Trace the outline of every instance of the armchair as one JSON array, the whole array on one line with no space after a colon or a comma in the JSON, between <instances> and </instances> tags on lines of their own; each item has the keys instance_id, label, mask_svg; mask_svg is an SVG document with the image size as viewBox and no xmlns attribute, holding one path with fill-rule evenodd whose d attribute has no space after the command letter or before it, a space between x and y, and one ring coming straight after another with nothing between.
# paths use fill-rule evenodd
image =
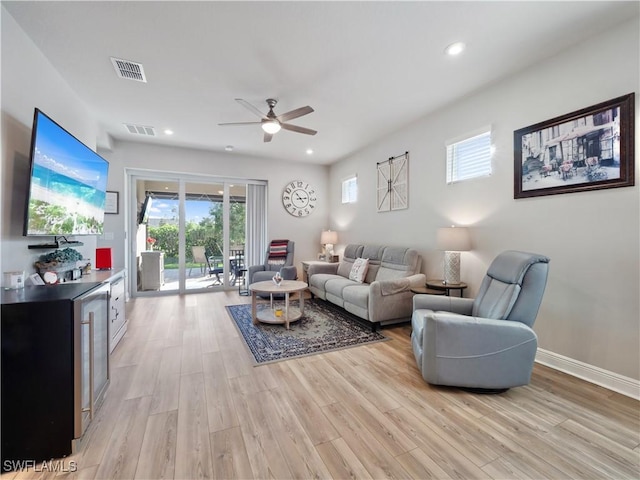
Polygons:
<instances>
[{"instance_id":1,"label":"armchair","mask_svg":"<svg viewBox=\"0 0 640 480\"><path fill-rule=\"evenodd\" d=\"M272 240L266 253L264 263L260 265L250 266L247 271L248 281L249 285L257 282L270 280L278 271L284 280L293 280L297 279L297 269L293 264L295 242L288 240Z\"/></svg>"},{"instance_id":2,"label":"armchair","mask_svg":"<svg viewBox=\"0 0 640 480\"><path fill-rule=\"evenodd\" d=\"M492 391L499 391L529 383L537 348L537 336L531 327L535 321L547 281L549 258L541 255L516 251L505 251L497 256L491 264L475 299L429 295L417 295L413 297L412 333L411 340L415 359L424 379L431 384L453 386Z\"/></svg>"}]
</instances>

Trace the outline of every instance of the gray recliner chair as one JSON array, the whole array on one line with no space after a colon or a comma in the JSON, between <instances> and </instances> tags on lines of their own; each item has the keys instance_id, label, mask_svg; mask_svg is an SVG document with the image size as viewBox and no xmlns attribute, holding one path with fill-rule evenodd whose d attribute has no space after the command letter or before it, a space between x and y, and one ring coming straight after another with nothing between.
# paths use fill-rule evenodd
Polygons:
<instances>
[{"instance_id":1,"label":"gray recliner chair","mask_svg":"<svg viewBox=\"0 0 640 480\"><path fill-rule=\"evenodd\" d=\"M416 294L413 299L412 332L411 340L415 359L424 379L431 384L452 386L491 391L499 391L529 383L537 348L537 336L531 328L536 318L547 281L549 258L541 255L516 251L505 251L497 256L491 264L475 299Z\"/></svg>"},{"instance_id":2,"label":"gray recliner chair","mask_svg":"<svg viewBox=\"0 0 640 480\"><path fill-rule=\"evenodd\" d=\"M264 281L270 281L277 271L281 273L280 274L284 280L297 280L297 268L293 265L295 241L287 240L272 240L267 250L264 263L260 265L249 266L247 273L248 280L248 284Z\"/></svg>"}]
</instances>

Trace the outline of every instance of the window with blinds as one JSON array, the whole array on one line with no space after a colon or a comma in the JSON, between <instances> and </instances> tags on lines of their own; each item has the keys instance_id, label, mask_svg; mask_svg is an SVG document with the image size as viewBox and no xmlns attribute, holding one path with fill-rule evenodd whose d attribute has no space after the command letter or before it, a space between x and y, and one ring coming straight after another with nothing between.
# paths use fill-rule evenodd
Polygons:
<instances>
[{"instance_id":1,"label":"window with blinds","mask_svg":"<svg viewBox=\"0 0 640 480\"><path fill-rule=\"evenodd\" d=\"M355 203L357 200L357 176L352 176L347 178L342 181L342 203Z\"/></svg>"},{"instance_id":2,"label":"window with blinds","mask_svg":"<svg viewBox=\"0 0 640 480\"><path fill-rule=\"evenodd\" d=\"M446 180L447 184L466 180L479 177L488 176L492 174L491 159L491 130L479 134L459 141L447 143L446 149L447 151Z\"/></svg>"}]
</instances>

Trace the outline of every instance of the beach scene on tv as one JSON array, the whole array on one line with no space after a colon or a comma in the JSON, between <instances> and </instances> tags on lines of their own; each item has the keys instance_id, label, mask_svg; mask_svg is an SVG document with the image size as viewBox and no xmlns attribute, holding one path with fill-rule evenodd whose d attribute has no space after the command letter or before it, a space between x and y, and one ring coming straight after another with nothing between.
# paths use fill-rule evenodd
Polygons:
<instances>
[{"instance_id":1,"label":"beach scene on tv","mask_svg":"<svg viewBox=\"0 0 640 480\"><path fill-rule=\"evenodd\" d=\"M37 124L37 134L34 147L27 226L27 235L68 235L103 234L105 194L108 174L108 163L44 115L40 115Z\"/></svg>"}]
</instances>

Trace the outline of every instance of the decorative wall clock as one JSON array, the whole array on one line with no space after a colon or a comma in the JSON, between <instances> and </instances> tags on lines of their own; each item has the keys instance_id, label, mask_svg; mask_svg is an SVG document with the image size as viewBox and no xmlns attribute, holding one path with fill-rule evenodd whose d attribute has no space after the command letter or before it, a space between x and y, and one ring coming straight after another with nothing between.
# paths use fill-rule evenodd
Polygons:
<instances>
[{"instance_id":1,"label":"decorative wall clock","mask_svg":"<svg viewBox=\"0 0 640 480\"><path fill-rule=\"evenodd\" d=\"M390 158L386 161L377 163L377 212L405 209L408 208L408 172L409 152L405 152L404 154Z\"/></svg>"},{"instance_id":2,"label":"decorative wall clock","mask_svg":"<svg viewBox=\"0 0 640 480\"><path fill-rule=\"evenodd\" d=\"M282 193L282 199L284 208L292 215L298 217L303 217L312 213L315 208L317 199L315 189L305 182L299 180L295 180L288 183L285 187Z\"/></svg>"}]
</instances>

